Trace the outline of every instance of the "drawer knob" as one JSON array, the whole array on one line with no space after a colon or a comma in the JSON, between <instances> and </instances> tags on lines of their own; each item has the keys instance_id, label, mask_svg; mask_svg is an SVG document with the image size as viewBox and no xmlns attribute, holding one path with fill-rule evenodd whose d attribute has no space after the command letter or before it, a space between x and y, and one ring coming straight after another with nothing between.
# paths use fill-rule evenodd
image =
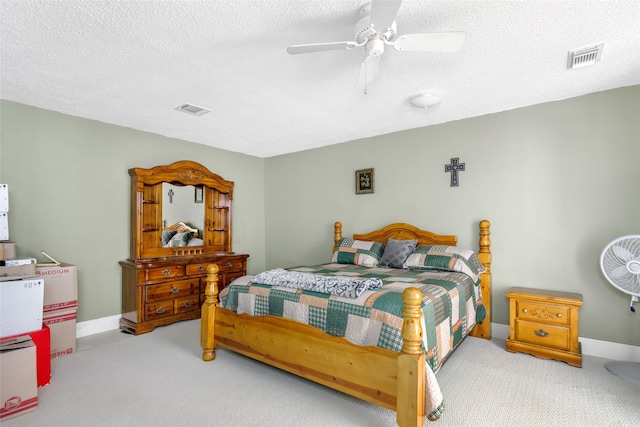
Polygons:
<instances>
[{"instance_id":1,"label":"drawer knob","mask_svg":"<svg viewBox=\"0 0 640 427\"><path fill-rule=\"evenodd\" d=\"M162 274L166 276L170 275L171 274L171 270L170 269L166 269L162 271Z\"/></svg>"},{"instance_id":2,"label":"drawer knob","mask_svg":"<svg viewBox=\"0 0 640 427\"><path fill-rule=\"evenodd\" d=\"M193 303L189 301L190 302L186 302L182 305L184 306L182 307L189 308L193 306Z\"/></svg>"},{"instance_id":3,"label":"drawer knob","mask_svg":"<svg viewBox=\"0 0 640 427\"><path fill-rule=\"evenodd\" d=\"M173 286L170 290L170 292L173 294L175 294L179 292L179 289L178 288L174 286L174 288Z\"/></svg>"},{"instance_id":4,"label":"drawer knob","mask_svg":"<svg viewBox=\"0 0 640 427\"><path fill-rule=\"evenodd\" d=\"M557 313L557 317L560 318L562 318L562 313Z\"/></svg>"},{"instance_id":5,"label":"drawer knob","mask_svg":"<svg viewBox=\"0 0 640 427\"><path fill-rule=\"evenodd\" d=\"M161 314L165 312L165 308L163 307L159 307L155 310L157 314Z\"/></svg>"},{"instance_id":6,"label":"drawer knob","mask_svg":"<svg viewBox=\"0 0 640 427\"><path fill-rule=\"evenodd\" d=\"M201 266L198 266L197 270L200 271L205 271L205 267L203 265L199 265Z\"/></svg>"},{"instance_id":7,"label":"drawer knob","mask_svg":"<svg viewBox=\"0 0 640 427\"><path fill-rule=\"evenodd\" d=\"M227 262L226 265L227 269L228 268L232 267L232 263L231 262Z\"/></svg>"},{"instance_id":8,"label":"drawer knob","mask_svg":"<svg viewBox=\"0 0 640 427\"><path fill-rule=\"evenodd\" d=\"M535 331L535 334L540 337L547 337L549 333L541 329Z\"/></svg>"},{"instance_id":9,"label":"drawer knob","mask_svg":"<svg viewBox=\"0 0 640 427\"><path fill-rule=\"evenodd\" d=\"M525 313L528 313L528 308L527 310L526 308L522 310L524 314Z\"/></svg>"}]
</instances>

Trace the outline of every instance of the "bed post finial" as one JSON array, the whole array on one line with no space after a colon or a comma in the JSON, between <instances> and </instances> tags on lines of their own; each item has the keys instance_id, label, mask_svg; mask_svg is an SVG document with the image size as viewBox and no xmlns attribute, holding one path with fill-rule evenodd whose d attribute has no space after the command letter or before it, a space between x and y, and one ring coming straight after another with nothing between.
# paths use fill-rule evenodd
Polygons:
<instances>
[{"instance_id":1,"label":"bed post finial","mask_svg":"<svg viewBox=\"0 0 640 427\"><path fill-rule=\"evenodd\" d=\"M342 238L342 223L340 222L335 222L334 225L334 244L333 251L335 251L339 243L339 242Z\"/></svg>"},{"instance_id":2,"label":"bed post finial","mask_svg":"<svg viewBox=\"0 0 640 427\"><path fill-rule=\"evenodd\" d=\"M203 350L203 361L209 361L215 359L215 339L214 335L215 311L219 305L218 298L218 275L219 267L215 264L208 264L206 270L207 271L205 293L205 301L202 306L201 311L201 346Z\"/></svg>"}]
</instances>

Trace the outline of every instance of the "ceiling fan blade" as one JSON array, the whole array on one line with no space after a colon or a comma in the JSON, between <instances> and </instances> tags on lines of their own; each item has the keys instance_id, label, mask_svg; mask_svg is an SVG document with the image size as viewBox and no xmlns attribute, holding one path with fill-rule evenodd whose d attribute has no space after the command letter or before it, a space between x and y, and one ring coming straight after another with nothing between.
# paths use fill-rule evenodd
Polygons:
<instances>
[{"instance_id":1,"label":"ceiling fan blade","mask_svg":"<svg viewBox=\"0 0 640 427\"><path fill-rule=\"evenodd\" d=\"M367 56L361 65L359 74L357 84L358 89L363 89L374 82L376 78L378 73L379 63L379 56Z\"/></svg>"},{"instance_id":2,"label":"ceiling fan blade","mask_svg":"<svg viewBox=\"0 0 640 427\"><path fill-rule=\"evenodd\" d=\"M445 32L443 33L409 34L401 36L395 41L394 46L397 50L402 51L440 52L454 52L460 49L464 43L466 35L464 32Z\"/></svg>"},{"instance_id":3,"label":"ceiling fan blade","mask_svg":"<svg viewBox=\"0 0 640 427\"><path fill-rule=\"evenodd\" d=\"M373 0L371 4L370 23L373 27L375 31L384 32L387 28L391 27L396 17L398 11L403 0Z\"/></svg>"},{"instance_id":4,"label":"ceiling fan blade","mask_svg":"<svg viewBox=\"0 0 640 427\"><path fill-rule=\"evenodd\" d=\"M337 50L351 49L351 48L359 46L358 43L351 41L347 41L345 42L334 42L322 43L299 45L293 45L288 47L286 51L290 54L296 54L316 52L322 51Z\"/></svg>"}]
</instances>

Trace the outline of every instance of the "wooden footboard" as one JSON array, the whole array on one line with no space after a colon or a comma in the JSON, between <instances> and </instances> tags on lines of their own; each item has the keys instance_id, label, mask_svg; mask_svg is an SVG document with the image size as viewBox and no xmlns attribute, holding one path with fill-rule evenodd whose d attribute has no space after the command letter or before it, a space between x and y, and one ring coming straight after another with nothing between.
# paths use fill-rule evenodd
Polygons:
<instances>
[{"instance_id":1,"label":"wooden footboard","mask_svg":"<svg viewBox=\"0 0 640 427\"><path fill-rule=\"evenodd\" d=\"M217 280L218 267L211 263L207 268L206 300L202 308L201 342L204 360L213 360L215 356L215 346L220 346L356 397L393 410L397 412L397 418L399 426L423 426L426 387L425 366L425 356L421 350L422 332L420 320L423 315L420 306L422 298L420 291L415 288L407 288L403 294L404 308L403 312L404 322L402 332L404 344L401 353L375 347L355 345L344 338L330 336L315 328L295 321L271 316L254 317L243 314L239 315L219 306Z\"/></svg>"}]
</instances>

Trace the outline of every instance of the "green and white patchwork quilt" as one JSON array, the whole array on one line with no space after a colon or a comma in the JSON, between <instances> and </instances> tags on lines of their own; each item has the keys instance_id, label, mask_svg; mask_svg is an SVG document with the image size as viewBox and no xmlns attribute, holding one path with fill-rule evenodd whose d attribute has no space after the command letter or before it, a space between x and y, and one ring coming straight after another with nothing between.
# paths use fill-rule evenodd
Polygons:
<instances>
[{"instance_id":1,"label":"green and white patchwork quilt","mask_svg":"<svg viewBox=\"0 0 640 427\"><path fill-rule=\"evenodd\" d=\"M379 267L364 267L360 265L331 263L313 266L291 268L287 270L317 275L361 279L380 278L383 284L379 289L367 289L354 298L296 288L254 283L249 280L251 276L236 281L221 291L220 298L221 306L238 313L245 313L255 316L265 315L278 316L298 321L318 328L331 335L344 337L356 344L366 346L376 346L400 352L402 347L402 292L410 286L421 290L423 297L423 350L427 358L428 402L425 402L428 418L432 420L439 418L444 410L442 395L434 375L476 323L484 319L486 312L482 304L479 283L466 274L459 272L424 270L414 270Z\"/></svg>"}]
</instances>

